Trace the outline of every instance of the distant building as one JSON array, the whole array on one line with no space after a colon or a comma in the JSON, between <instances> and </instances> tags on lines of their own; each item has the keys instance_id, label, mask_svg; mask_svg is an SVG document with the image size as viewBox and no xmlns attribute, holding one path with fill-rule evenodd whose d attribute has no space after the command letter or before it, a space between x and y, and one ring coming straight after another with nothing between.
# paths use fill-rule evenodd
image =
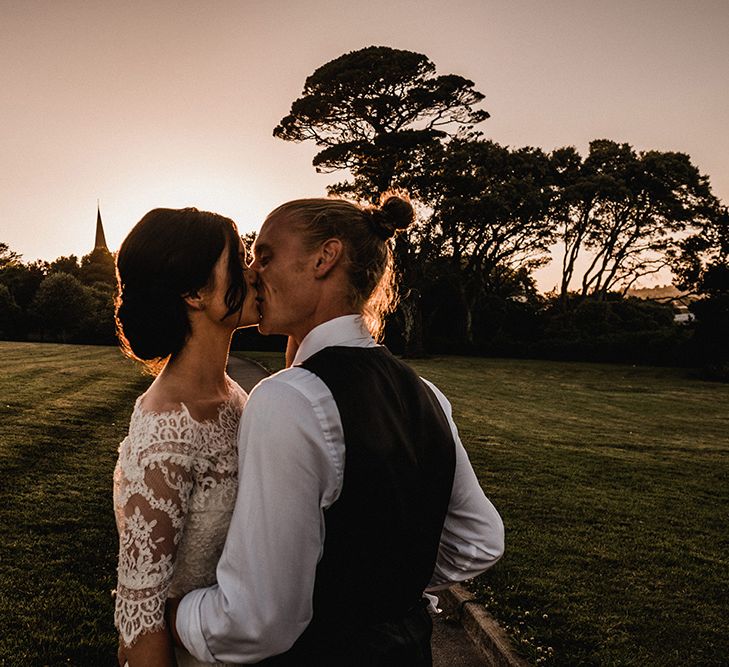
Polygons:
<instances>
[{"instance_id":1,"label":"distant building","mask_svg":"<svg viewBox=\"0 0 729 667\"><path fill-rule=\"evenodd\" d=\"M97 201L97 216L96 229L94 250L95 250L100 248L109 252L105 237L102 221L100 213L100 207Z\"/></svg>"}]
</instances>

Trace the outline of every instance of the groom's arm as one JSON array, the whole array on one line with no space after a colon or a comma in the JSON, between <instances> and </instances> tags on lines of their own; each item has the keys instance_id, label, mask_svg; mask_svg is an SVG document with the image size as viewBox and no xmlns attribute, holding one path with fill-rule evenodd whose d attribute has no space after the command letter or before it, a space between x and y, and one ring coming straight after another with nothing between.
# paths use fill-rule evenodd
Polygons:
<instances>
[{"instance_id":1,"label":"groom's arm","mask_svg":"<svg viewBox=\"0 0 729 667\"><path fill-rule=\"evenodd\" d=\"M499 513L484 493L472 467L453 420L450 403L434 385L426 381L438 400L450 425L456 448L456 461L453 486L447 514L441 536L437 561L428 590L436 590L473 577L491 567L504 553L504 526Z\"/></svg>"},{"instance_id":2,"label":"groom's arm","mask_svg":"<svg viewBox=\"0 0 729 667\"><path fill-rule=\"evenodd\" d=\"M194 591L184 597L177 611L176 629L188 650L202 661L255 662L287 650L311 621L313 588L316 567L323 547L323 508L332 503L340 485L340 474L328 448L331 436L308 398L281 379L272 378L263 382L252 392L244 412L239 435L240 452L239 491L226 542L217 570L218 585Z\"/></svg>"}]
</instances>

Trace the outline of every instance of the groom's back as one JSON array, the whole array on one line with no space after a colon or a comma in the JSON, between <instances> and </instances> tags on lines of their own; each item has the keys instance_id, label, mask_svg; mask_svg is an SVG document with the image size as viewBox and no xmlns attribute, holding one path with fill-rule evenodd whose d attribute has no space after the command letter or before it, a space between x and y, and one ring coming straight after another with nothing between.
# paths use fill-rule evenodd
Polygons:
<instances>
[{"instance_id":1,"label":"groom's back","mask_svg":"<svg viewBox=\"0 0 729 667\"><path fill-rule=\"evenodd\" d=\"M418 605L433 572L452 487L455 464L455 446L450 426L435 395L412 370L382 347L329 347L318 352L300 365L318 376L332 392L342 422L345 448L345 461L342 491L336 502L325 511L326 533L323 556L317 567L312 624L293 648L300 662L311 651L316 651L316 662L322 663L322 641L332 650L332 641L346 647L363 625L375 625L402 618Z\"/></svg>"}]
</instances>

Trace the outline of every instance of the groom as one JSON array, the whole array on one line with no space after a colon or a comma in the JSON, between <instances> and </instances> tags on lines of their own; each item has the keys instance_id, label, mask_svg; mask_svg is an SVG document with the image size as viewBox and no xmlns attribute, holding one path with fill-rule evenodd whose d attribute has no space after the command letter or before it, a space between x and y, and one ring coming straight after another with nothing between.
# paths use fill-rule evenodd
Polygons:
<instances>
[{"instance_id":1,"label":"groom","mask_svg":"<svg viewBox=\"0 0 729 667\"><path fill-rule=\"evenodd\" d=\"M264 223L253 249L262 332L290 335L299 345L293 366L264 380L251 392L239 430L239 489L226 543L217 570L217 585L189 592L171 614L172 633L201 661L282 665L430 665L430 619L422 599L423 590L470 578L492 565L503 553L503 524L481 489L462 446L445 396L374 342L363 323L352 275L354 242L347 225L321 241L311 233L317 203L327 213L330 200L302 200L276 209ZM333 210L326 215L355 215ZM380 262L374 255L359 260Z\"/></svg>"}]
</instances>

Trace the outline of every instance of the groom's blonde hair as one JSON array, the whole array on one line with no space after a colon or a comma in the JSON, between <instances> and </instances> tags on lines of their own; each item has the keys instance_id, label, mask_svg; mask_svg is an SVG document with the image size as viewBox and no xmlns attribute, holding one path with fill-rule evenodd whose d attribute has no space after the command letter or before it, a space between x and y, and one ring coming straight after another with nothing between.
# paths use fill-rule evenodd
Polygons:
<instances>
[{"instance_id":1,"label":"groom's blonde hair","mask_svg":"<svg viewBox=\"0 0 729 667\"><path fill-rule=\"evenodd\" d=\"M344 243L346 256L346 270L349 281L349 301L354 310L361 312L366 325L374 338L379 341L384 335L384 317L395 309L398 298L392 244L391 240L397 232L405 229L414 221L415 215L407 195L397 192L383 194L380 207L364 207L345 199L333 197L295 200L284 204L272 211L268 219L285 215L298 226L308 250L313 250L329 238L338 238Z\"/></svg>"}]
</instances>

